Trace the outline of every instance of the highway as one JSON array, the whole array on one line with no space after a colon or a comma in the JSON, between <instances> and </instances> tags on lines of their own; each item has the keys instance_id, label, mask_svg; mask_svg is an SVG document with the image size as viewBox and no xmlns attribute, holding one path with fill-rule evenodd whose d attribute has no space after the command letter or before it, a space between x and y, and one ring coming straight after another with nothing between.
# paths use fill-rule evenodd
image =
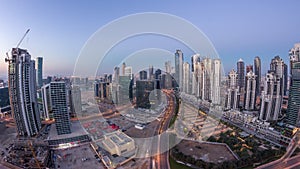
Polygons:
<instances>
[{"instance_id":1,"label":"highway","mask_svg":"<svg viewBox=\"0 0 300 169\"><path fill-rule=\"evenodd\" d=\"M290 158L296 149L300 144L300 131L298 128L297 130L289 145L285 154L279 159L263 165L256 168L259 169L275 169L288 168L292 168L297 169L295 168L300 168L300 155L295 156L291 158Z\"/></svg>"},{"instance_id":2,"label":"highway","mask_svg":"<svg viewBox=\"0 0 300 169\"><path fill-rule=\"evenodd\" d=\"M158 137L152 141L152 148L153 146L152 153L154 156L150 156L150 169L168 169L170 168L169 163L169 151L167 151L169 146L169 140L168 136L165 132L168 128L171 120L174 114L175 108L175 97L172 91L168 90L164 90L165 95L166 94L168 101L168 106L163 117L160 122L159 126L155 129L154 134Z\"/></svg>"}]
</instances>

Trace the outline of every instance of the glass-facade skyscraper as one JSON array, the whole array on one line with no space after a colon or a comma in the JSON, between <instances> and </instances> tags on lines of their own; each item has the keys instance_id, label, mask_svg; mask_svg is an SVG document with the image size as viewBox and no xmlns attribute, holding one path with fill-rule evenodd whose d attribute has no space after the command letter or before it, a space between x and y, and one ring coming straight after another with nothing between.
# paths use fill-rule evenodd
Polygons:
<instances>
[{"instance_id":1,"label":"glass-facade skyscraper","mask_svg":"<svg viewBox=\"0 0 300 169\"><path fill-rule=\"evenodd\" d=\"M57 81L55 82L51 82L50 85L50 89L51 105L53 113L53 118L54 116L56 128L58 135L65 134L70 134L71 132L70 116L68 111L67 100L67 95L65 82L61 81Z\"/></svg>"},{"instance_id":2,"label":"glass-facade skyscraper","mask_svg":"<svg viewBox=\"0 0 300 169\"><path fill-rule=\"evenodd\" d=\"M36 70L37 68L36 73L37 87L40 88L43 86L43 58L41 57L37 57L36 60Z\"/></svg>"},{"instance_id":3,"label":"glass-facade skyscraper","mask_svg":"<svg viewBox=\"0 0 300 169\"><path fill-rule=\"evenodd\" d=\"M245 64L243 60L242 59L239 59L238 63L237 61L237 86L239 86L239 90L242 91L243 91L244 87L245 79Z\"/></svg>"},{"instance_id":4,"label":"glass-facade skyscraper","mask_svg":"<svg viewBox=\"0 0 300 169\"><path fill-rule=\"evenodd\" d=\"M290 62L291 70L290 68L291 77L290 82L289 97L287 115L286 122L291 125L295 126L299 126L299 119L300 99L300 43L294 45L294 48L291 49L289 53L290 58Z\"/></svg>"},{"instance_id":5,"label":"glass-facade skyscraper","mask_svg":"<svg viewBox=\"0 0 300 169\"><path fill-rule=\"evenodd\" d=\"M183 54L181 50L176 50L175 57L175 79L177 83L177 84L181 91L182 91L183 87L182 84L183 86L183 63L184 59L183 58Z\"/></svg>"}]
</instances>

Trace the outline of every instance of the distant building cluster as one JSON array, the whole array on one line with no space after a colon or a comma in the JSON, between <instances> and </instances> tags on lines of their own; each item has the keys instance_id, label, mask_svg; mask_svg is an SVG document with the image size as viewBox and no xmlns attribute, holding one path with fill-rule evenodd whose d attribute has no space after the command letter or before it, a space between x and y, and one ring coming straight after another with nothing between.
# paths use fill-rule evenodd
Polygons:
<instances>
[{"instance_id":1,"label":"distant building cluster","mask_svg":"<svg viewBox=\"0 0 300 169\"><path fill-rule=\"evenodd\" d=\"M257 56L254 60L254 65L247 65L245 70L245 63L241 58L237 63L237 71L233 70L228 73L227 82L226 96L224 108L226 110L234 110L251 111L256 112L260 120L270 122L275 122L282 119L287 124L294 126L299 126L300 116L299 107L300 109L300 85L299 81L300 73L300 59L299 52L300 44L298 43L289 51L290 63L290 72L288 72L288 66L279 56L275 56L271 61L269 69L263 78L261 74L261 59ZM288 103L287 109L284 113L282 110L283 105Z\"/></svg>"}]
</instances>

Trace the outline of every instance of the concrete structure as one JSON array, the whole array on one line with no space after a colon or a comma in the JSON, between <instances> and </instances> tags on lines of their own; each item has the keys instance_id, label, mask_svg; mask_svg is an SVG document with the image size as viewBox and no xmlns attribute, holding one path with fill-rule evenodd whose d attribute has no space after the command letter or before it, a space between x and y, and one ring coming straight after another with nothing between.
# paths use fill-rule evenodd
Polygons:
<instances>
[{"instance_id":1,"label":"concrete structure","mask_svg":"<svg viewBox=\"0 0 300 169\"><path fill-rule=\"evenodd\" d=\"M244 109L250 111L248 110L253 110L255 109L256 97L256 76L252 70L250 70L246 75L245 85L245 89L244 104Z\"/></svg>"},{"instance_id":2,"label":"concrete structure","mask_svg":"<svg viewBox=\"0 0 300 169\"><path fill-rule=\"evenodd\" d=\"M26 50L18 48L13 48L11 53L12 57L8 60L9 64L8 69L9 91L10 97L10 104L12 109L12 113L17 127L17 134L20 136L33 136L37 134L41 128L40 113L38 108L37 97L36 90L37 92L36 83L36 78L35 61L31 60L31 56Z\"/></svg>"},{"instance_id":3,"label":"concrete structure","mask_svg":"<svg viewBox=\"0 0 300 169\"><path fill-rule=\"evenodd\" d=\"M66 89L65 82L61 81L57 81L55 82L51 82L50 85L50 91L51 105L53 113L54 121L55 119L56 128L58 135L65 134L70 134L71 132L70 116L68 111L67 100L67 94Z\"/></svg>"},{"instance_id":4,"label":"concrete structure","mask_svg":"<svg viewBox=\"0 0 300 169\"><path fill-rule=\"evenodd\" d=\"M36 72L37 88L41 88L43 85L43 58L41 57L37 57L36 60L36 70L37 68Z\"/></svg>"},{"instance_id":5,"label":"concrete structure","mask_svg":"<svg viewBox=\"0 0 300 169\"><path fill-rule=\"evenodd\" d=\"M282 85L281 87L282 78L274 71L269 71L266 76L266 78L264 84L264 91L262 91L261 96L261 103L259 119L265 121L276 121L278 118L280 111L281 113L282 93Z\"/></svg>"},{"instance_id":6,"label":"concrete structure","mask_svg":"<svg viewBox=\"0 0 300 169\"><path fill-rule=\"evenodd\" d=\"M134 151L135 149L135 144L134 140L122 132L118 130L119 131L114 132L104 135L104 139L102 142L103 145L105 149L113 155L114 154L120 156L131 151Z\"/></svg>"},{"instance_id":7,"label":"concrete structure","mask_svg":"<svg viewBox=\"0 0 300 169\"><path fill-rule=\"evenodd\" d=\"M228 77L228 87L226 96L225 105L225 109L229 110L230 109L235 109L239 108L239 104L240 96L238 83L237 79L238 75L237 72L234 71L234 69L230 71Z\"/></svg>"}]
</instances>

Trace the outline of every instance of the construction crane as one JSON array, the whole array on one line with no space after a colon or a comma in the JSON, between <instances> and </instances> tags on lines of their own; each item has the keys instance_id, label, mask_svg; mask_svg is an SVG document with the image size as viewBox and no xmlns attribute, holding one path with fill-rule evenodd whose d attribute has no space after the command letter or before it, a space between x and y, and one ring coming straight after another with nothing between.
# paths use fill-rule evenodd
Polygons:
<instances>
[{"instance_id":1,"label":"construction crane","mask_svg":"<svg viewBox=\"0 0 300 169\"><path fill-rule=\"evenodd\" d=\"M27 29L27 30L23 36L20 40L15 48L16 48L16 49L18 53L18 48L28 33L29 33L30 29ZM11 58L10 60L9 55L7 51L6 54L5 62L7 62L11 61Z\"/></svg>"},{"instance_id":2,"label":"construction crane","mask_svg":"<svg viewBox=\"0 0 300 169\"><path fill-rule=\"evenodd\" d=\"M21 39L18 43L16 47L17 48L18 48L28 33L29 33L30 29L27 29L27 30Z\"/></svg>"}]
</instances>

